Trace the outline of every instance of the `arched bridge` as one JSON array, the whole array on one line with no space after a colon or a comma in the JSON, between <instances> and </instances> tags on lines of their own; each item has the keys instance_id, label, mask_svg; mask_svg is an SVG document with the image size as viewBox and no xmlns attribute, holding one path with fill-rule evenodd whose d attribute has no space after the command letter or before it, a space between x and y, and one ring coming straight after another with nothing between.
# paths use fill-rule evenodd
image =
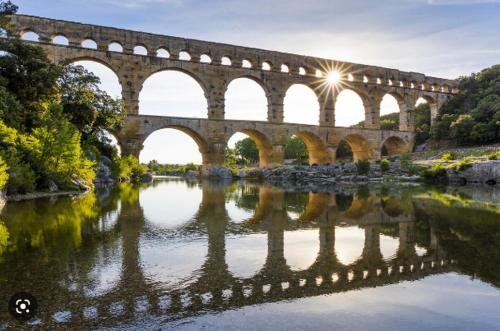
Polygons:
<instances>
[{"instance_id":1,"label":"arched bridge","mask_svg":"<svg viewBox=\"0 0 500 331\"><path fill-rule=\"evenodd\" d=\"M341 141L345 141L351 146L355 159L379 160L383 146L391 156L410 150L414 143L414 115L417 99L423 98L430 104L432 117L436 117L439 109L454 93L458 93L456 81L428 76L418 73L259 49L113 28L16 14L12 19L13 28L21 37L28 32L37 34L39 44L54 62L88 60L99 62L114 71L122 87L122 98L128 115L121 131L115 133L124 154L132 154L138 156L147 137L158 129L173 128L185 132L195 140L203 156L203 166L223 165L225 148L230 137L237 132L245 133L256 142L260 152L260 166L267 167L282 164L284 157L284 146L288 136L295 135L302 139L307 146L311 163L334 163L336 151ZM165 70L176 70L188 74L196 80L204 91L208 106L206 119L139 115L139 94L146 79L156 73ZM258 83L265 92L268 106L267 121L261 122L225 119L225 93L230 83L237 78L248 78ZM318 125L304 125L284 122L284 99L288 89L295 84L300 84L310 87L316 94L320 107ZM339 93L346 89L354 91L361 97L365 110L364 129L335 127L335 104ZM380 105L383 97L388 94L398 101L400 112L400 127L398 131L380 130ZM325 87L326 77L333 68L340 68L340 83Z\"/></svg>"}]
</instances>

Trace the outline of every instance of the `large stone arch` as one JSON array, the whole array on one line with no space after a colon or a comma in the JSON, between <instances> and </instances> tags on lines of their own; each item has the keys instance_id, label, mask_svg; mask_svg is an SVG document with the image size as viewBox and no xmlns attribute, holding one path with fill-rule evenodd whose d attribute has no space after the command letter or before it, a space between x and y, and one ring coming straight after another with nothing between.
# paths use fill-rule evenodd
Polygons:
<instances>
[{"instance_id":1,"label":"large stone arch","mask_svg":"<svg viewBox=\"0 0 500 331\"><path fill-rule=\"evenodd\" d=\"M205 118L209 116L209 98L210 93L209 89L204 81L199 76L187 69L174 66L170 66L168 67L163 67L148 74L147 76L143 77L139 87L138 97L138 101L140 104L141 98L145 90L144 86L148 81L150 79L156 75L170 72L179 73L185 75L194 81L202 91L205 105L203 106L206 112L205 114ZM186 116L179 116L173 116L176 117L187 117Z\"/></svg>"},{"instance_id":2,"label":"large stone arch","mask_svg":"<svg viewBox=\"0 0 500 331\"><path fill-rule=\"evenodd\" d=\"M382 142L381 147L381 155L384 156L390 156L399 155L404 153L409 152L411 147L410 144L401 138L396 136L390 136Z\"/></svg>"},{"instance_id":3,"label":"large stone arch","mask_svg":"<svg viewBox=\"0 0 500 331\"><path fill-rule=\"evenodd\" d=\"M318 125L320 120L321 106L319 100L317 91L314 88L307 84L302 83L290 82L286 82L288 83L282 87L284 88L283 107L284 107L283 112L284 122L288 123L292 123L312 125ZM294 117L289 115L292 111L289 104L287 104L287 98L293 98L294 94L290 94L292 89L297 88L301 88L304 87L306 92L304 93L308 93L315 98L315 105L311 107L317 108L317 113L315 113L316 117L311 121L307 120L298 121L293 119ZM298 105L304 107L303 111L306 113L311 111L311 109L308 109L309 105Z\"/></svg>"},{"instance_id":4,"label":"large stone arch","mask_svg":"<svg viewBox=\"0 0 500 331\"><path fill-rule=\"evenodd\" d=\"M267 136L266 134L254 128L238 128L231 132L231 134L227 135L225 143L227 144L230 138L236 133L240 132L246 135L256 144L259 151L259 167L267 167L271 166L275 164L274 150L273 149L272 138Z\"/></svg>"},{"instance_id":5,"label":"large stone arch","mask_svg":"<svg viewBox=\"0 0 500 331\"><path fill-rule=\"evenodd\" d=\"M226 106L226 95L229 90L230 85L235 81L243 79L247 79L257 84L263 90L266 101L266 113L267 111L266 119L262 120L269 120L270 112L270 108L272 104L272 94L270 89L262 79L251 74L244 74L242 75L236 75L227 80L226 84L223 86L224 96L224 118L226 118L227 111ZM235 120L241 120L240 118Z\"/></svg>"},{"instance_id":6,"label":"large stone arch","mask_svg":"<svg viewBox=\"0 0 500 331\"><path fill-rule=\"evenodd\" d=\"M320 164L333 163L333 156L331 150L328 148L326 143L317 135L309 131L299 131L294 133L295 137L296 136L304 142L307 148L309 157L309 164Z\"/></svg>"},{"instance_id":7,"label":"large stone arch","mask_svg":"<svg viewBox=\"0 0 500 331\"><path fill-rule=\"evenodd\" d=\"M430 93L423 93L418 95L418 98L421 98L425 100L428 104L430 108L431 114L431 123L433 123L437 116L439 111L440 106L438 100L435 96Z\"/></svg>"},{"instance_id":8,"label":"large stone arch","mask_svg":"<svg viewBox=\"0 0 500 331\"><path fill-rule=\"evenodd\" d=\"M359 160L368 160L373 161L375 158L375 154L371 145L368 139L360 134L354 133L353 134L349 134L341 138L340 141L344 141L348 143L351 149L353 156L353 161L355 162Z\"/></svg>"},{"instance_id":9,"label":"large stone arch","mask_svg":"<svg viewBox=\"0 0 500 331\"><path fill-rule=\"evenodd\" d=\"M210 90L207 83L199 76L193 72L185 68L176 66L169 66L165 67L161 67L160 69L152 71L145 77L143 78L143 82L145 82L154 75L162 72L175 71L183 73L189 76L195 80L199 85L202 89L207 99L207 104L208 102L208 97Z\"/></svg>"},{"instance_id":10,"label":"large stone arch","mask_svg":"<svg viewBox=\"0 0 500 331\"><path fill-rule=\"evenodd\" d=\"M334 101L335 119L336 124L343 121L339 121L341 114L340 112L345 109L340 109L341 104L339 104L343 95L349 94L356 95L361 103L362 109L361 111L362 117L357 120L364 122L366 128L366 123L369 118L368 114L369 114L372 107L372 103L367 93L361 89L350 86L340 86L335 93L333 103ZM357 124L353 122L349 125ZM340 124L344 125L345 123Z\"/></svg>"},{"instance_id":11,"label":"large stone arch","mask_svg":"<svg viewBox=\"0 0 500 331\"><path fill-rule=\"evenodd\" d=\"M76 55L78 56L68 57L58 62L64 64L74 64L75 62L86 61L94 62L102 65L106 67L112 71L118 79L119 83L123 86L123 79L119 73L114 67L112 63L107 59L99 57L86 55Z\"/></svg>"},{"instance_id":12,"label":"large stone arch","mask_svg":"<svg viewBox=\"0 0 500 331\"><path fill-rule=\"evenodd\" d=\"M165 125L163 126L152 127L143 134L140 139L139 144L142 147L145 141L154 133L160 130L167 129L174 129L184 133L188 135L197 145L200 152L202 156L202 161L203 165L210 164L216 164L220 163L220 160L212 160L214 155L210 152L210 146L206 139L199 133L193 129L187 126L179 125ZM140 150L136 152L138 154L135 156L139 158Z\"/></svg>"}]
</instances>

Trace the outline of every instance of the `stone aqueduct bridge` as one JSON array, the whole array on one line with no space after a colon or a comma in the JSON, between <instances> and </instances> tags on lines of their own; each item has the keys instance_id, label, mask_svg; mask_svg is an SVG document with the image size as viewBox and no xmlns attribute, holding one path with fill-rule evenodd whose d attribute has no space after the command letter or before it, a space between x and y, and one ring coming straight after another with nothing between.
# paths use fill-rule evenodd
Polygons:
<instances>
[{"instance_id":1,"label":"stone aqueduct bridge","mask_svg":"<svg viewBox=\"0 0 500 331\"><path fill-rule=\"evenodd\" d=\"M238 131L249 135L259 147L261 167L282 164L284 156L284 146L288 136L296 135L306 143L309 153L310 163L330 163L335 161L336 148L343 139L351 145L355 159L380 160L382 147L385 146L389 154L397 154L410 149L414 143L414 112L417 99L423 97L430 105L433 119L437 115L439 107L457 91L457 81L426 76L422 74L391 69L238 46L112 28L16 14L12 19L13 29L21 36L27 32L35 32L39 38L38 42L54 62L64 61L93 60L105 65L115 72L122 86L122 96L127 114L127 118L121 131L115 133L123 153L138 156L147 137L157 129L174 128L185 132L195 140L203 157L203 164L207 166L223 164L225 148L230 137ZM207 100L208 110L206 119L139 115L139 94L146 79L153 74L165 70L178 70L191 76L200 84ZM250 78L261 85L266 94L268 106L268 119L262 122L231 120L225 120L225 93L229 84L236 78ZM316 93L320 107L319 125L284 124L284 99L287 91L294 83L308 86ZM337 96L344 89L354 90L361 98L365 109L365 129L335 127L335 104ZM398 102L400 110L400 131L380 131L380 102L387 93L394 96ZM329 68L341 68L342 82L333 88L323 88ZM53 41L58 35L67 38L67 44L61 45ZM84 47L86 39L93 41L97 47L91 48ZM110 51L110 44L119 44L120 51ZM137 54L137 47L142 47L148 54L144 55Z\"/></svg>"}]
</instances>

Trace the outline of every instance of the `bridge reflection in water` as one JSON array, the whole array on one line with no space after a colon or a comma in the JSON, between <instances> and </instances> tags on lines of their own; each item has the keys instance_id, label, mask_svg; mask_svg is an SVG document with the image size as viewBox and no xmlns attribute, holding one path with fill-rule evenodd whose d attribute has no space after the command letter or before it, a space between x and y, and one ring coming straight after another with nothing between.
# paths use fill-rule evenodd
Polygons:
<instances>
[{"instance_id":1,"label":"bridge reflection in water","mask_svg":"<svg viewBox=\"0 0 500 331\"><path fill-rule=\"evenodd\" d=\"M213 311L221 311L245 306L354 290L420 279L429 275L457 271L457 260L443 249L431 223L423 227L417 220L412 199L399 192L369 192L366 187L352 187L332 192L293 192L274 187L233 184L229 186L207 182L202 184L187 184L202 191L202 200L196 213L191 220L172 230L160 229L145 216L140 201L140 191L124 185L117 191L98 194L101 216L84 237L81 248L75 253L77 257L53 266L53 274L44 276L45 286L34 290L42 303L37 322L46 327L87 325L92 326L113 326L146 318L159 317L165 322ZM160 275L145 271L145 257L141 255L141 249L152 237L156 243L163 238L174 241L179 238L208 239L206 256L200 267L187 279L161 282ZM254 233L267 234L267 255L264 263L256 273L248 277L240 277L231 272L227 262L226 238L233 236L243 236ZM285 257L285 233L304 229L317 232L318 245L307 249L317 250L316 258L310 266L300 269L291 268ZM361 255L351 264L341 263L335 250L336 230L355 225L364 231L364 245ZM92 284L91 266L101 261L102 268L120 258L117 280L101 291L88 291ZM398 239L399 243L396 254L384 259L381 250L381 233ZM226 207L229 200L246 209L255 209L247 220L232 220ZM6 288L17 288L15 277L6 273ZM304 202L295 219L290 216L290 205L296 207L301 205L297 200ZM159 265L165 268L170 267L162 264L169 252L160 252ZM113 224L101 223L111 215L116 216ZM425 248L425 254L417 254L417 245ZM151 189L168 183L156 182ZM9 320L8 316L2 315L0 320Z\"/></svg>"}]
</instances>

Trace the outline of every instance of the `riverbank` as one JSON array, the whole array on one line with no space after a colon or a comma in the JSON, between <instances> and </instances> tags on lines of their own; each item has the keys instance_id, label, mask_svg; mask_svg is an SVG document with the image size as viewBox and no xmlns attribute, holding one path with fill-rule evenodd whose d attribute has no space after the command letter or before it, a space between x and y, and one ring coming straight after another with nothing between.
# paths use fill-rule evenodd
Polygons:
<instances>
[{"instance_id":1,"label":"riverbank","mask_svg":"<svg viewBox=\"0 0 500 331\"><path fill-rule=\"evenodd\" d=\"M73 190L71 191L67 191L45 192L34 192L30 193L22 194L9 195L5 197L6 202L13 202L43 198L48 198L53 197L73 195L78 195L87 193L88 191Z\"/></svg>"}]
</instances>

